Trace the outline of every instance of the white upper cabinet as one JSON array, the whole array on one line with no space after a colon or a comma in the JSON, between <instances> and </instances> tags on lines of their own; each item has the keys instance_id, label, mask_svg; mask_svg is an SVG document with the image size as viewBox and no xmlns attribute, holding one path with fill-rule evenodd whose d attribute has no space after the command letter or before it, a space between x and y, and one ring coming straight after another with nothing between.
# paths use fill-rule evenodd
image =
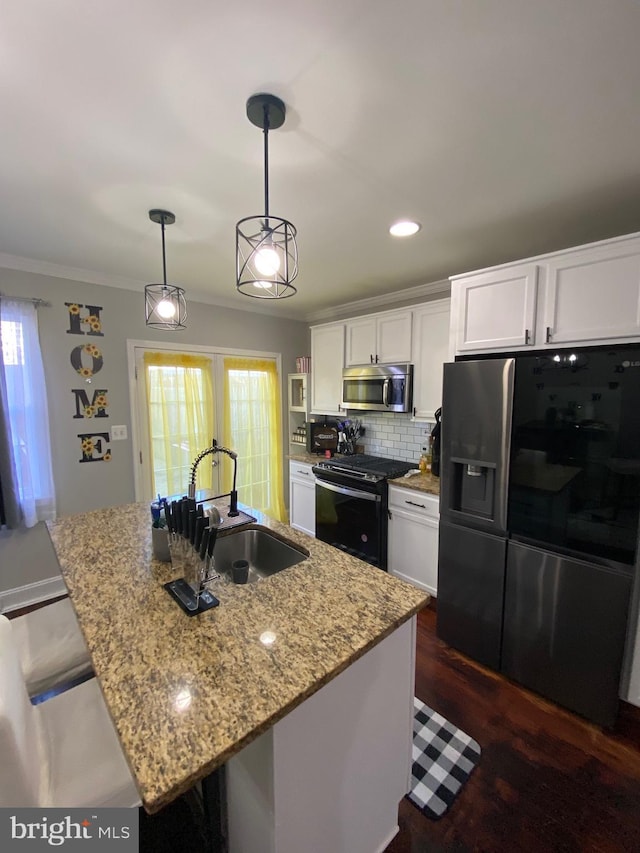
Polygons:
<instances>
[{"instance_id":1,"label":"white upper cabinet","mask_svg":"<svg viewBox=\"0 0 640 853\"><path fill-rule=\"evenodd\" d=\"M455 291L455 313L452 319L456 353L501 349L519 349L533 345L535 336L536 296L538 267L534 263L503 268L452 279L452 298Z\"/></svg>"},{"instance_id":2,"label":"white upper cabinet","mask_svg":"<svg viewBox=\"0 0 640 853\"><path fill-rule=\"evenodd\" d=\"M317 414L340 414L340 405L342 397L342 372L344 365L345 343L345 323L333 323L311 327L311 367L312 389L311 412Z\"/></svg>"},{"instance_id":3,"label":"white upper cabinet","mask_svg":"<svg viewBox=\"0 0 640 853\"><path fill-rule=\"evenodd\" d=\"M442 405L443 365L449 358L450 299L439 299L413 309L413 348L411 360L414 365L413 418L434 421L434 411Z\"/></svg>"},{"instance_id":4,"label":"white upper cabinet","mask_svg":"<svg viewBox=\"0 0 640 853\"><path fill-rule=\"evenodd\" d=\"M403 310L366 316L346 321L346 366L374 363L395 363L410 362L411 356L412 310Z\"/></svg>"},{"instance_id":5,"label":"white upper cabinet","mask_svg":"<svg viewBox=\"0 0 640 853\"><path fill-rule=\"evenodd\" d=\"M552 258L546 263L546 291L544 305L544 343L552 345L563 343L598 343L605 339L638 337L640 333L640 238L633 240L602 245L572 252Z\"/></svg>"},{"instance_id":6,"label":"white upper cabinet","mask_svg":"<svg viewBox=\"0 0 640 853\"><path fill-rule=\"evenodd\" d=\"M456 354L491 351L521 351L529 347L544 349L573 344L595 345L640 339L640 234L634 234L532 258L525 261L452 278L452 309L451 328Z\"/></svg>"}]
</instances>

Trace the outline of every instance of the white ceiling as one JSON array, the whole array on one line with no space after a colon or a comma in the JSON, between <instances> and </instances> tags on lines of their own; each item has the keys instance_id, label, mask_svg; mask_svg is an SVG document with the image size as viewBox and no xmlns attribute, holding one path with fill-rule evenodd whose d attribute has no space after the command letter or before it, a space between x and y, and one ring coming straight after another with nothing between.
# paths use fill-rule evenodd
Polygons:
<instances>
[{"instance_id":1,"label":"white ceiling","mask_svg":"<svg viewBox=\"0 0 640 853\"><path fill-rule=\"evenodd\" d=\"M147 211L156 206L174 211L177 222L166 231L168 279L187 288L187 298L254 308L257 301L235 294L235 222L263 211L262 133L245 118L246 98L262 90L278 95L288 106L285 126L270 134L271 213L290 219L298 228L300 264L297 296L268 305L283 316L318 317L329 307L436 281L468 270L640 230L640 2L634 0L298 0L222 2L214 0L5 0L0 10L0 109L0 264L137 288L162 278L160 228L149 221ZM414 217L423 224L418 236L400 241L389 236L388 226L399 217Z\"/></svg>"}]
</instances>

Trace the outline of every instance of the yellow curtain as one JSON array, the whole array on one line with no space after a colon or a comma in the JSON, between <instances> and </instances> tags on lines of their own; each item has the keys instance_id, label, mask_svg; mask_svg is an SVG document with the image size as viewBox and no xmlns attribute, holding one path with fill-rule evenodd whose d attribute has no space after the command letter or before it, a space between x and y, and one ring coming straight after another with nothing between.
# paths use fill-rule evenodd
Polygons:
<instances>
[{"instance_id":1,"label":"yellow curtain","mask_svg":"<svg viewBox=\"0 0 640 853\"><path fill-rule=\"evenodd\" d=\"M224 431L225 441L238 455L237 489L240 502L252 506L281 521L286 521L283 493L281 408L277 368L275 360L237 357L225 357L224 362ZM231 466L225 465L223 471L223 481L225 492L231 489Z\"/></svg>"},{"instance_id":2,"label":"yellow curtain","mask_svg":"<svg viewBox=\"0 0 640 853\"><path fill-rule=\"evenodd\" d=\"M198 453L211 444L214 433L214 408L211 375L211 359L203 356L166 352L145 352L144 357L153 477L153 494L172 495L186 492L191 464ZM211 488L211 467L202 465L198 472L198 488Z\"/></svg>"}]
</instances>

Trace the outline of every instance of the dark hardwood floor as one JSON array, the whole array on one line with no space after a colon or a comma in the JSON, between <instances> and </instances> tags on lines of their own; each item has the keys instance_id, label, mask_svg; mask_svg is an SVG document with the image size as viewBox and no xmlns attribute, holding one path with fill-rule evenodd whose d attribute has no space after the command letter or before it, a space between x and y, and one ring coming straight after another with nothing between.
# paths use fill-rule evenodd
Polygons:
<instances>
[{"instance_id":1,"label":"dark hardwood floor","mask_svg":"<svg viewBox=\"0 0 640 853\"><path fill-rule=\"evenodd\" d=\"M608 732L518 686L451 649L435 636L436 612L433 604L419 614L415 695L478 741L482 748L482 759L447 814L437 822L427 819L405 799L400 806L400 831L385 853L422 853L426 851L528 851L581 851L640 851L640 710L623 702L616 729Z\"/></svg>"}]
</instances>

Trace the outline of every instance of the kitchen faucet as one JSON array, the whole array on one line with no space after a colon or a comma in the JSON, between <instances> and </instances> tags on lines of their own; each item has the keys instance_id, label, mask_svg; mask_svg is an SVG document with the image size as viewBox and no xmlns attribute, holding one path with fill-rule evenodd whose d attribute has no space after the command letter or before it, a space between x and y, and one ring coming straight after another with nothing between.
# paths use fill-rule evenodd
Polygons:
<instances>
[{"instance_id":1,"label":"kitchen faucet","mask_svg":"<svg viewBox=\"0 0 640 853\"><path fill-rule=\"evenodd\" d=\"M190 480L188 488L188 497L195 500L196 490L196 475L197 469L200 463L206 456L220 452L227 454L233 461L233 485L230 493L230 507L228 513L229 517L233 517L238 516L236 483L237 471L237 453L227 448L217 445L216 440L213 438L212 446L207 448L198 454L191 467L190 476Z\"/></svg>"}]
</instances>

